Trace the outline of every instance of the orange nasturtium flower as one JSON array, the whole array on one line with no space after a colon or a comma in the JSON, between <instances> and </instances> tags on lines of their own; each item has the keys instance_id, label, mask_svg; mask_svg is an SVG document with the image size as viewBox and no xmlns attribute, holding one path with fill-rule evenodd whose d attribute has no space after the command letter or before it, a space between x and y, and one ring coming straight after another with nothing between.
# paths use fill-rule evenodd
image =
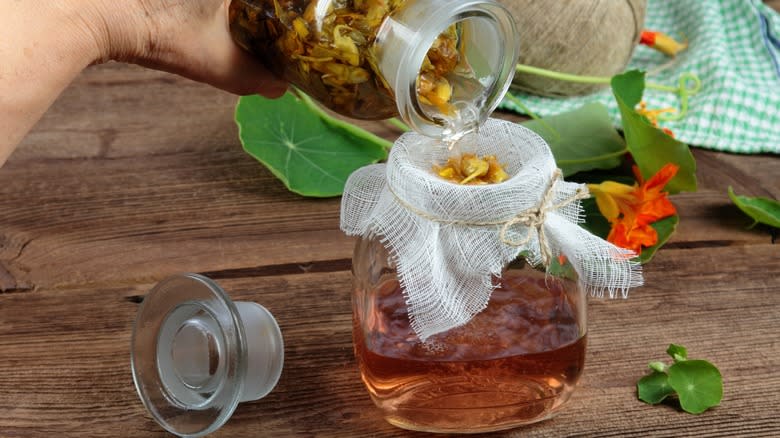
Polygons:
<instances>
[{"instance_id":1,"label":"orange nasturtium flower","mask_svg":"<svg viewBox=\"0 0 780 438\"><path fill-rule=\"evenodd\" d=\"M649 247L657 244L658 236L651 224L659 220L675 214L676 210L663 190L666 185L676 174L679 167L670 163L661 168L656 174L646 181L642 177L637 167L632 167L638 182L632 186L611 181L606 181L600 184L588 184L589 190L595 197L599 210L612 225L607 240L616 245L633 251L640 255L642 247Z\"/></svg>"}]
</instances>

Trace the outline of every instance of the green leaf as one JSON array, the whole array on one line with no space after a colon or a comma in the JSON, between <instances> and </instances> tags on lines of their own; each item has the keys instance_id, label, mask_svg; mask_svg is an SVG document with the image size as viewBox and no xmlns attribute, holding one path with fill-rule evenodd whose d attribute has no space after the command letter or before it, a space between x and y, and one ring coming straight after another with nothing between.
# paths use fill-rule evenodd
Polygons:
<instances>
[{"instance_id":1,"label":"green leaf","mask_svg":"<svg viewBox=\"0 0 780 438\"><path fill-rule=\"evenodd\" d=\"M547 274L554 276L558 278L563 278L571 280L577 280L577 274L574 268L571 264L567 262L562 265L558 257L553 257L547 269Z\"/></svg>"},{"instance_id":2,"label":"green leaf","mask_svg":"<svg viewBox=\"0 0 780 438\"><path fill-rule=\"evenodd\" d=\"M288 93L280 99L272 100L257 96L247 96L240 99L236 109L235 119L239 127L239 136L245 150L263 164L292 191L304 196L321 197L337 196L342 193L347 177L358 168L385 159L387 155L388 142L353 125L328 116L307 98L300 98Z\"/></svg>"},{"instance_id":3,"label":"green leaf","mask_svg":"<svg viewBox=\"0 0 780 438\"><path fill-rule=\"evenodd\" d=\"M736 206L758 223L762 223L776 228L780 228L780 204L778 201L762 197L751 197L736 195L730 185L728 191L729 196Z\"/></svg>"},{"instance_id":4,"label":"green leaf","mask_svg":"<svg viewBox=\"0 0 780 438\"><path fill-rule=\"evenodd\" d=\"M566 176L579 172L595 169L610 169L621 165L621 158L627 151L625 143L612 125L606 107L599 103L589 103L578 109L542 119L525 121L523 125L537 133L549 144L558 165Z\"/></svg>"},{"instance_id":5,"label":"green leaf","mask_svg":"<svg viewBox=\"0 0 780 438\"><path fill-rule=\"evenodd\" d=\"M666 185L666 191L673 194L682 191L696 191L697 186L696 177L696 163L687 145L676 140L654 127L642 116L637 113L634 108L641 100L644 90L644 73L635 70L613 77L612 82L612 87L621 115L624 133L628 149L631 153L644 178L648 179L656 173L667 163L673 163L679 166L678 174Z\"/></svg>"},{"instance_id":6,"label":"green leaf","mask_svg":"<svg viewBox=\"0 0 780 438\"><path fill-rule=\"evenodd\" d=\"M715 366L704 360L688 360L673 364L669 369L668 383L677 392L682 409L693 414L698 414L720 403L723 393L722 376Z\"/></svg>"},{"instance_id":7,"label":"green leaf","mask_svg":"<svg viewBox=\"0 0 780 438\"><path fill-rule=\"evenodd\" d=\"M647 365L650 369L658 372L662 372L662 373L666 371L666 366L663 362L657 361L653 362L651 362Z\"/></svg>"},{"instance_id":8,"label":"green leaf","mask_svg":"<svg viewBox=\"0 0 780 438\"><path fill-rule=\"evenodd\" d=\"M650 374L640 379L637 384L638 398L643 401L649 404L657 404L664 400L668 396L674 393L674 391L668 381L668 375L663 372L654 371Z\"/></svg>"},{"instance_id":9,"label":"green leaf","mask_svg":"<svg viewBox=\"0 0 780 438\"><path fill-rule=\"evenodd\" d=\"M600 213L594 197L583 200L581 204L583 208L585 221L581 226L593 234L602 238L602 239L606 239L610 232L611 226L607 219Z\"/></svg>"},{"instance_id":10,"label":"green leaf","mask_svg":"<svg viewBox=\"0 0 780 438\"><path fill-rule=\"evenodd\" d=\"M670 344L667 350L666 349L667 354L675 360L675 362L681 362L687 360L687 349L683 346L678 345L674 344Z\"/></svg>"},{"instance_id":11,"label":"green leaf","mask_svg":"<svg viewBox=\"0 0 780 438\"><path fill-rule=\"evenodd\" d=\"M674 233L679 222L679 215L673 215L650 224L656 231L658 236L658 240L656 244L650 247L643 248L638 260L643 264L649 262L655 254L671 237Z\"/></svg>"}]
</instances>

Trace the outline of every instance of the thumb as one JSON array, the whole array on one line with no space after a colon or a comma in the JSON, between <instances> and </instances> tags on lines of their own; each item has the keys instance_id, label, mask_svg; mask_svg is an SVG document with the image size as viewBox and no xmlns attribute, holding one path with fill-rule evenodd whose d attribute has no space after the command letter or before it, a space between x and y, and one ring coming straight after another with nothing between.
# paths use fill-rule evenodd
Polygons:
<instances>
[{"instance_id":1,"label":"thumb","mask_svg":"<svg viewBox=\"0 0 780 438\"><path fill-rule=\"evenodd\" d=\"M207 29L202 29L198 34L200 42L199 47L191 47L183 48L182 54L191 60L182 63L193 67L184 69L181 74L195 80L207 83L219 88L238 95L258 94L271 98L275 98L284 94L288 87L288 82L277 77L258 60L242 49L235 43L230 35L228 25L225 20L216 21Z\"/></svg>"},{"instance_id":2,"label":"thumb","mask_svg":"<svg viewBox=\"0 0 780 438\"><path fill-rule=\"evenodd\" d=\"M157 44L157 49L135 61L144 66L170 72L201 82L206 83L229 92L240 95L258 94L271 98L279 97L285 93L288 85L286 81L277 77L258 60L238 46L233 40L230 34L226 11L223 5L195 26L179 26L157 34L158 39L168 44Z\"/></svg>"}]
</instances>

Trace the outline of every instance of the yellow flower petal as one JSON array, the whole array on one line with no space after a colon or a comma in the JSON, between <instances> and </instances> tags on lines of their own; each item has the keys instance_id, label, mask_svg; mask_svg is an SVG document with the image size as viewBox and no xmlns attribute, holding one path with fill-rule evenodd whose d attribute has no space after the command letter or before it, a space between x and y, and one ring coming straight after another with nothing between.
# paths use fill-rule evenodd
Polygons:
<instances>
[{"instance_id":1,"label":"yellow flower petal","mask_svg":"<svg viewBox=\"0 0 780 438\"><path fill-rule=\"evenodd\" d=\"M623 201L623 204L630 203L634 200L633 192L636 187L612 181L605 181L600 184L588 184L589 189L596 199L597 205L600 211L609 222L614 223L619 217L621 212L618 200Z\"/></svg>"},{"instance_id":2,"label":"yellow flower petal","mask_svg":"<svg viewBox=\"0 0 780 438\"><path fill-rule=\"evenodd\" d=\"M616 202L613 197L608 194L604 192L594 191L593 193L595 196L597 205L600 211L605 217L608 221L613 222L617 219L620 213L619 208Z\"/></svg>"},{"instance_id":3,"label":"yellow flower petal","mask_svg":"<svg viewBox=\"0 0 780 438\"><path fill-rule=\"evenodd\" d=\"M598 185L598 189L613 196L621 197L624 198L628 197L635 188L634 186L630 186L625 184L619 183L612 181L605 181Z\"/></svg>"}]
</instances>

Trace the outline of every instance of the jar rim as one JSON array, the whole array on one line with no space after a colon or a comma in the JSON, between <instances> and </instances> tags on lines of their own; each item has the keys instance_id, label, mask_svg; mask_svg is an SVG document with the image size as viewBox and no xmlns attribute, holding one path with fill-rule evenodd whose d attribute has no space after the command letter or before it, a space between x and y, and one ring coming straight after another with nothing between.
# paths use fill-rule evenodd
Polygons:
<instances>
[{"instance_id":1,"label":"jar rim","mask_svg":"<svg viewBox=\"0 0 780 438\"><path fill-rule=\"evenodd\" d=\"M401 13L416 15L413 26L404 26L403 35L391 35L393 41L388 44L401 43L405 48L398 58L390 84L396 96L396 102L399 115L413 130L429 137L438 138L445 138L445 121L432 118L423 108L417 93L417 79L427 53L437 37L453 24L480 19L484 19L495 25L495 35L501 39L495 43L501 51L496 73L483 92L484 100L478 108L477 123L472 129L482 125L497 107L510 87L515 71L515 67L519 54L519 38L513 16L503 5L492 0L474 0L462 2L451 2L444 0L425 0L413 3ZM398 32L399 28L393 27L394 31Z\"/></svg>"}]
</instances>

